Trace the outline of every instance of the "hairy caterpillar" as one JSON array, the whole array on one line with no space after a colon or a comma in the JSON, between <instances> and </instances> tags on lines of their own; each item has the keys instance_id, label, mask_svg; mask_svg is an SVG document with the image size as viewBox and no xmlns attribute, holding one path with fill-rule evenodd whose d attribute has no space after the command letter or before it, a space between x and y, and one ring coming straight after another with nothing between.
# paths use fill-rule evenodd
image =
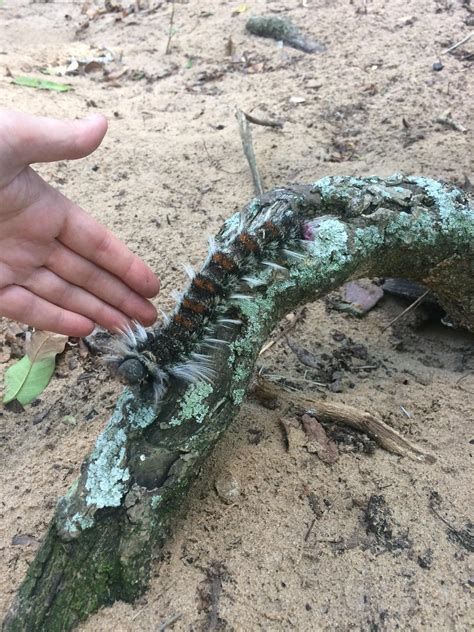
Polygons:
<instances>
[{"instance_id":1,"label":"hairy caterpillar","mask_svg":"<svg viewBox=\"0 0 474 632\"><path fill-rule=\"evenodd\" d=\"M210 238L208 256L199 272L187 267L190 283L170 317L164 315L163 324L147 330L138 324L124 332L114 343L112 354L106 359L113 372L125 382L142 390L152 388L156 405L163 400L171 380L176 379L187 382L212 381L215 377L209 352L214 346L227 343L215 337L216 326L237 327L243 323L229 311L236 302L251 299L255 288L265 283L259 276L264 269L285 273L288 265L305 258L304 249L311 234L311 223L305 215L308 204L308 187L294 187L274 191L255 200L228 220L215 238ZM304 188L306 196L298 195L298 191Z\"/></svg>"}]
</instances>

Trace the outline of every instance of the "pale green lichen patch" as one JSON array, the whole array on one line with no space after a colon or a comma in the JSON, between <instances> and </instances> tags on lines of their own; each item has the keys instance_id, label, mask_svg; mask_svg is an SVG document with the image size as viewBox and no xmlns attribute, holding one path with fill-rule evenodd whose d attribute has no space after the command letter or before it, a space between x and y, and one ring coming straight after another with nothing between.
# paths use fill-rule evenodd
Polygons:
<instances>
[{"instance_id":1,"label":"pale green lichen patch","mask_svg":"<svg viewBox=\"0 0 474 632\"><path fill-rule=\"evenodd\" d=\"M205 400L212 393L213 389L212 385L206 382L202 382L192 385L188 388L182 400L180 407L180 412L178 416L171 419L168 426L177 426L186 421L193 421L197 423L202 423L209 411L209 407Z\"/></svg>"},{"instance_id":2,"label":"pale green lichen patch","mask_svg":"<svg viewBox=\"0 0 474 632\"><path fill-rule=\"evenodd\" d=\"M229 239L231 236L235 235L238 230L240 223L240 213L235 213L229 218L225 222L222 230L221 237L225 240Z\"/></svg>"},{"instance_id":3,"label":"pale green lichen patch","mask_svg":"<svg viewBox=\"0 0 474 632\"><path fill-rule=\"evenodd\" d=\"M125 466L126 460L126 434L123 429L107 427L98 438L88 468L88 473L85 486L88 491L86 500L88 505L92 505L98 508L119 506L123 495L127 488L126 484L130 477L129 469Z\"/></svg>"},{"instance_id":4,"label":"pale green lichen patch","mask_svg":"<svg viewBox=\"0 0 474 632\"><path fill-rule=\"evenodd\" d=\"M318 256L319 261L323 261L332 258L336 255L339 257L344 256L347 249L348 238L346 225L338 219L329 218L321 222L321 223L316 231L312 242L310 242L309 250Z\"/></svg>"},{"instance_id":5,"label":"pale green lichen patch","mask_svg":"<svg viewBox=\"0 0 474 632\"><path fill-rule=\"evenodd\" d=\"M93 517L80 514L81 513L76 513L70 518L66 519L64 527L70 537L77 537L81 531L90 528L94 525L94 521Z\"/></svg>"},{"instance_id":6,"label":"pale green lichen patch","mask_svg":"<svg viewBox=\"0 0 474 632\"><path fill-rule=\"evenodd\" d=\"M355 246L358 251L368 252L374 250L372 249L383 245L384 241L384 237L380 229L375 226L369 226L365 228L357 228L355 231Z\"/></svg>"},{"instance_id":7,"label":"pale green lichen patch","mask_svg":"<svg viewBox=\"0 0 474 632\"><path fill-rule=\"evenodd\" d=\"M387 226L385 231L386 237L397 237L400 243L407 245L416 245L420 243L433 245L439 237L439 233L433 224L433 220L427 212L423 211L419 213L413 212L416 217L403 213L396 213L391 221Z\"/></svg>"},{"instance_id":8,"label":"pale green lichen patch","mask_svg":"<svg viewBox=\"0 0 474 632\"><path fill-rule=\"evenodd\" d=\"M423 177L411 177L406 179L414 183L423 189L428 196L430 196L439 209L439 215L444 229L448 231L455 231L461 236L465 232L467 237L471 240L474 236L474 214L472 209L467 206L463 195L459 189L455 189L449 190L445 185L440 182Z\"/></svg>"},{"instance_id":9,"label":"pale green lichen patch","mask_svg":"<svg viewBox=\"0 0 474 632\"><path fill-rule=\"evenodd\" d=\"M273 302L270 298L262 297L257 297L253 300L245 300L241 301L239 306L242 313L246 318L246 329L244 337L235 341L230 346L230 352L229 362L232 367L235 357L242 353L247 354L251 353L255 347L255 342L259 337L265 322L263 315L270 313L273 306Z\"/></svg>"},{"instance_id":10,"label":"pale green lichen patch","mask_svg":"<svg viewBox=\"0 0 474 632\"><path fill-rule=\"evenodd\" d=\"M126 405L126 409L128 414L129 426L134 429L144 429L153 423L156 418L157 412L154 406L141 405L137 408L132 407L131 403L129 401Z\"/></svg>"},{"instance_id":11,"label":"pale green lichen patch","mask_svg":"<svg viewBox=\"0 0 474 632\"><path fill-rule=\"evenodd\" d=\"M88 505L98 508L119 506L123 495L127 488L126 484L130 478L130 474L126 464L126 446L127 434L119 424L123 423L122 407L133 396L127 391L120 396L114 412L106 427L97 440L88 465L85 486L88 492L86 499Z\"/></svg>"},{"instance_id":12,"label":"pale green lichen patch","mask_svg":"<svg viewBox=\"0 0 474 632\"><path fill-rule=\"evenodd\" d=\"M244 398L245 394L245 389L235 389L232 394L232 399L235 405L240 406Z\"/></svg>"},{"instance_id":13,"label":"pale green lichen patch","mask_svg":"<svg viewBox=\"0 0 474 632\"><path fill-rule=\"evenodd\" d=\"M163 497L161 495L157 494L157 495L152 496L150 501L150 505L153 510L155 510L157 509L161 502Z\"/></svg>"}]
</instances>

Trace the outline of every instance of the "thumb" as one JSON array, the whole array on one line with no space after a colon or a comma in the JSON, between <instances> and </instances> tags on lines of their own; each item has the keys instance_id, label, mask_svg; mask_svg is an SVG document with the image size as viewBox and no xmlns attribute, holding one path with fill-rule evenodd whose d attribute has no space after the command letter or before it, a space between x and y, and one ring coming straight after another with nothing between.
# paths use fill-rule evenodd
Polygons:
<instances>
[{"instance_id":1,"label":"thumb","mask_svg":"<svg viewBox=\"0 0 474 632\"><path fill-rule=\"evenodd\" d=\"M20 167L37 162L50 162L59 160L76 159L89 155L99 146L107 130L107 121L103 115L93 115L81 120L64 120L33 116L17 112L0 110L0 142L4 138L11 154L10 159L10 166Z\"/></svg>"}]
</instances>

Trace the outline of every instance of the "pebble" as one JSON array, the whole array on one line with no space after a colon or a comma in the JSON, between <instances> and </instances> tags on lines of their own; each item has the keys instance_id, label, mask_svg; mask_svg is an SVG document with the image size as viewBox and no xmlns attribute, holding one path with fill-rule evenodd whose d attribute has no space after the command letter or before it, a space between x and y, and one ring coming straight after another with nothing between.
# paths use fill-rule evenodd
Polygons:
<instances>
[{"instance_id":1,"label":"pebble","mask_svg":"<svg viewBox=\"0 0 474 632\"><path fill-rule=\"evenodd\" d=\"M240 496L240 486L238 482L230 471L226 470L217 477L215 481L215 489L220 499L227 504L232 504L236 502Z\"/></svg>"}]
</instances>

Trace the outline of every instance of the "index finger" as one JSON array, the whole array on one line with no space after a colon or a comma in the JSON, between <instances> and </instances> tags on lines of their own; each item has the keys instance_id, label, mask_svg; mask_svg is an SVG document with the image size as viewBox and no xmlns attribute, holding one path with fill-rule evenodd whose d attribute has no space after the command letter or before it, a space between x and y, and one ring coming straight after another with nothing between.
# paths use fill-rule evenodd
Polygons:
<instances>
[{"instance_id":1,"label":"index finger","mask_svg":"<svg viewBox=\"0 0 474 632\"><path fill-rule=\"evenodd\" d=\"M58 238L64 245L78 254L113 274L134 291L144 297L150 298L155 296L160 290L160 281L154 273L138 256L133 253L103 225L99 223L78 206L64 198L66 207L66 220Z\"/></svg>"}]
</instances>

